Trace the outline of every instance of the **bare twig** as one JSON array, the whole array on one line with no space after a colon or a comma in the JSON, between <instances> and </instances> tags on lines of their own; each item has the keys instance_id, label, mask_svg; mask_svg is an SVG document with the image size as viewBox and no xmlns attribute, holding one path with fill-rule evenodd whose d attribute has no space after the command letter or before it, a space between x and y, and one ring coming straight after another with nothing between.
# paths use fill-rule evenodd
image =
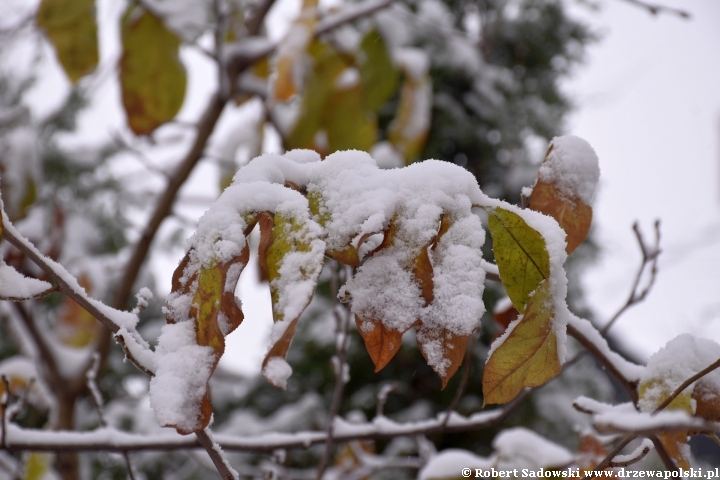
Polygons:
<instances>
[{"instance_id":1,"label":"bare twig","mask_svg":"<svg viewBox=\"0 0 720 480\"><path fill-rule=\"evenodd\" d=\"M377 395L376 408L376 416L380 417L384 416L384 408L388 398L389 394L396 390L399 386L399 382L395 381L383 384Z\"/></svg>"},{"instance_id":2,"label":"bare twig","mask_svg":"<svg viewBox=\"0 0 720 480\"><path fill-rule=\"evenodd\" d=\"M245 26L248 36L254 36L259 34L265 18L270 9L276 0L262 0L251 13L248 18Z\"/></svg>"},{"instance_id":3,"label":"bare twig","mask_svg":"<svg viewBox=\"0 0 720 480\"><path fill-rule=\"evenodd\" d=\"M609 467L612 461L622 450L624 448L638 436L636 435L628 435L610 452L608 454L601 462L596 465L593 471L601 471ZM587 475L582 480L589 478Z\"/></svg>"},{"instance_id":4,"label":"bare twig","mask_svg":"<svg viewBox=\"0 0 720 480\"><path fill-rule=\"evenodd\" d=\"M86 373L87 385L89 390L98 415L100 425L103 427L107 427L107 422L104 416L102 407L103 403L102 396L97 386L96 381L100 366L100 355L95 351L92 355L92 364Z\"/></svg>"},{"instance_id":5,"label":"bare twig","mask_svg":"<svg viewBox=\"0 0 720 480\"><path fill-rule=\"evenodd\" d=\"M10 381L5 374L0 375L0 380L3 384L4 390L0 396L0 414L2 417L0 420L0 428L2 428L2 432L0 432L0 447L7 450L7 411L10 399L11 392L10 387Z\"/></svg>"},{"instance_id":6,"label":"bare twig","mask_svg":"<svg viewBox=\"0 0 720 480\"><path fill-rule=\"evenodd\" d=\"M334 421L340 410L345 386L348 380L348 366L346 362L346 356L349 339L348 332L351 314L346 307L336 302L333 309L336 323L336 355L333 359L334 371L336 379L328 418L327 434L324 453L318 469L317 479L320 480L325 470L329 464L334 443ZM334 293L333 297L336 298L337 294L337 282L333 281ZM337 278L337 268L333 268L334 278Z\"/></svg>"},{"instance_id":7,"label":"bare twig","mask_svg":"<svg viewBox=\"0 0 720 480\"><path fill-rule=\"evenodd\" d=\"M645 299L653 286L657 275L657 263L660 252L660 223L657 219L654 224L655 232L655 244L653 248L648 247L643 238L637 222L633 223L633 230L636 236L642 255L642 260L638 270L628 298L625 304L619 309L602 329L601 332L604 336L609 329L626 310ZM648 265L650 265L650 277L647 284L642 290L638 291L639 284Z\"/></svg>"},{"instance_id":8,"label":"bare twig","mask_svg":"<svg viewBox=\"0 0 720 480\"><path fill-rule=\"evenodd\" d=\"M658 15L662 13L666 13L675 15L680 17L684 19L690 19L691 15L688 11L664 5L658 4L654 4L650 3L640 0L624 0L626 2L646 10L653 15Z\"/></svg>"},{"instance_id":9,"label":"bare twig","mask_svg":"<svg viewBox=\"0 0 720 480\"><path fill-rule=\"evenodd\" d=\"M0 296L0 300L4 300L14 302L19 302L41 298L51 293L58 292L60 288L57 286L51 286L51 287L43 291L28 297L16 297Z\"/></svg>"},{"instance_id":10,"label":"bare twig","mask_svg":"<svg viewBox=\"0 0 720 480\"><path fill-rule=\"evenodd\" d=\"M646 445L647 439L635 450L628 455L623 456L622 460L618 460L619 455L616 456L616 460L611 460L608 466L611 468L618 467L626 467L634 464L638 462L644 458L650 451L650 447L647 443Z\"/></svg>"},{"instance_id":11,"label":"bare twig","mask_svg":"<svg viewBox=\"0 0 720 480\"><path fill-rule=\"evenodd\" d=\"M601 364L621 385L635 405L637 404L638 398L636 383L627 379L618 369L612 361L610 361L596 345L571 324L567 325L567 333L574 338L601 363Z\"/></svg>"}]
</instances>

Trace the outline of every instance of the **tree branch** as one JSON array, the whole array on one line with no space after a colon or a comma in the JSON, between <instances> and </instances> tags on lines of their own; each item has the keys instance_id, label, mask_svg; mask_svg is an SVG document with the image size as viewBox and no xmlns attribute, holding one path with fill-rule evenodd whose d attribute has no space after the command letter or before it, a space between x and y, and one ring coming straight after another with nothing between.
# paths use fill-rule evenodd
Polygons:
<instances>
[{"instance_id":1,"label":"tree branch","mask_svg":"<svg viewBox=\"0 0 720 480\"><path fill-rule=\"evenodd\" d=\"M642 255L642 260L638 270L628 298L625 304L619 309L602 329L600 333L604 335L624 312L632 306L643 301L647 296L654 284L657 274L657 264L658 258L661 252L660 247L660 223L657 219L654 224L655 232L655 244L653 248L649 248L645 243L637 222L633 223L633 230L636 236ZM648 264L650 264L650 278L647 285L638 293L639 284Z\"/></svg>"},{"instance_id":2,"label":"tree branch","mask_svg":"<svg viewBox=\"0 0 720 480\"><path fill-rule=\"evenodd\" d=\"M640 0L623 0L626 2L633 5L647 10L650 14L654 15L658 15L662 13L666 13L675 15L680 17L684 19L690 19L691 15L688 11L672 7L659 4L654 4L650 3Z\"/></svg>"}]
</instances>

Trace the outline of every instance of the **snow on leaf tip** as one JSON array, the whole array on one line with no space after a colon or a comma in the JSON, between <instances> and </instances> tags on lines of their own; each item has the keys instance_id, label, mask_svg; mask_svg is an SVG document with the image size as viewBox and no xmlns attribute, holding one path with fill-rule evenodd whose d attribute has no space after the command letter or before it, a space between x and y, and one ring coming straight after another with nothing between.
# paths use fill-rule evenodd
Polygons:
<instances>
[{"instance_id":1,"label":"snow on leaf tip","mask_svg":"<svg viewBox=\"0 0 720 480\"><path fill-rule=\"evenodd\" d=\"M503 404L512 400L526 387L532 387L542 385L554 377L562 370L557 351L557 339L552 323L555 312L552 303L549 281L543 280L529 300L524 316L519 319L516 324L511 324L512 329L505 339L493 352L486 364L482 381L484 404Z\"/></svg>"}]
</instances>

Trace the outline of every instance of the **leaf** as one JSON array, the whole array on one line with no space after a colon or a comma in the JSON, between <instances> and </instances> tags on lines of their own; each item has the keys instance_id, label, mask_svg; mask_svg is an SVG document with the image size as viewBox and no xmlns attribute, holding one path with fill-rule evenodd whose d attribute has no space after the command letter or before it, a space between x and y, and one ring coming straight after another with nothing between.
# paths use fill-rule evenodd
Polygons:
<instances>
[{"instance_id":1,"label":"leaf","mask_svg":"<svg viewBox=\"0 0 720 480\"><path fill-rule=\"evenodd\" d=\"M42 0L37 13L37 25L44 30L55 50L60 64L73 84L77 83L80 78L94 70L98 63L98 50L97 27L95 16L95 0Z\"/></svg>"},{"instance_id":2,"label":"leaf","mask_svg":"<svg viewBox=\"0 0 720 480\"><path fill-rule=\"evenodd\" d=\"M377 119L374 113L365 110L362 103L362 87L359 83L347 88L338 88L330 95L323 119L323 123L328 139L328 153L340 150L358 150L369 151L377 140Z\"/></svg>"},{"instance_id":3,"label":"leaf","mask_svg":"<svg viewBox=\"0 0 720 480\"><path fill-rule=\"evenodd\" d=\"M518 215L502 208L497 207L488 210L488 225L493 241L493 248L501 279L508 296L519 313L523 313L531 294L550 273L549 255L547 251L545 241L540 233L528 226L524 219Z\"/></svg>"},{"instance_id":4,"label":"leaf","mask_svg":"<svg viewBox=\"0 0 720 480\"><path fill-rule=\"evenodd\" d=\"M312 298L315 286L322 267L324 252L314 251L313 243L314 235L308 232L308 227L302 220L276 212L272 218L272 223L260 216L262 239L262 229L272 228L269 245L263 247L264 252L260 251L264 258L269 281L273 313L273 318L276 324L273 331L273 343L263 362L263 374L275 385L281 387L285 385L268 376L265 368L275 358L284 360L295 332L298 319Z\"/></svg>"},{"instance_id":5,"label":"leaf","mask_svg":"<svg viewBox=\"0 0 720 480\"><path fill-rule=\"evenodd\" d=\"M430 119L432 104L432 89L429 76L418 80L407 78L401 89L400 101L396 115L389 128L388 137L394 148L402 154L407 164L419 157L425 144L430 126Z\"/></svg>"},{"instance_id":6,"label":"leaf","mask_svg":"<svg viewBox=\"0 0 720 480\"><path fill-rule=\"evenodd\" d=\"M285 37L279 45L276 63L276 76L273 85L274 97L280 101L286 101L298 92L299 88L296 81L298 75L297 68L307 47L311 40L317 19L318 0L303 0L300 16L291 26Z\"/></svg>"},{"instance_id":7,"label":"leaf","mask_svg":"<svg viewBox=\"0 0 720 480\"><path fill-rule=\"evenodd\" d=\"M684 469L690 469L689 459L685 456L683 445L687 444L688 430L675 430L673 431L659 433L658 437L666 449L668 454L677 462L678 466ZM660 379L652 378L647 381L642 382L638 388L638 394L642 404L642 400L649 396L656 400L658 405L673 392L664 381ZM665 408L668 410L682 410L693 416L692 397L692 392L685 391L673 399L673 401ZM663 390L658 396L658 389Z\"/></svg>"},{"instance_id":8,"label":"leaf","mask_svg":"<svg viewBox=\"0 0 720 480\"><path fill-rule=\"evenodd\" d=\"M363 98L362 102L365 109L376 113L395 94L399 83L399 73L393 63L386 44L378 29L374 28L365 34L360 46L362 57L358 64L363 90Z\"/></svg>"},{"instance_id":9,"label":"leaf","mask_svg":"<svg viewBox=\"0 0 720 480\"><path fill-rule=\"evenodd\" d=\"M356 314L355 319L358 330L364 341L366 349L372 360L375 366L375 372L378 372L384 368L399 350L402 343L402 337L404 332L397 330L387 328L381 321L373 319L361 319Z\"/></svg>"},{"instance_id":10,"label":"leaf","mask_svg":"<svg viewBox=\"0 0 720 480\"><path fill-rule=\"evenodd\" d=\"M428 328L423 325L417 327L416 336L421 353L433 370L440 376L443 390L449 381L457 371L463 362L468 341L471 335L458 335L444 328L439 329L435 328Z\"/></svg>"},{"instance_id":11,"label":"leaf","mask_svg":"<svg viewBox=\"0 0 720 480\"><path fill-rule=\"evenodd\" d=\"M28 456L26 462L23 480L41 480L47 477L49 470L49 466L51 458L49 454L37 452L31 452ZM49 477L55 478L54 474Z\"/></svg>"},{"instance_id":12,"label":"leaf","mask_svg":"<svg viewBox=\"0 0 720 480\"><path fill-rule=\"evenodd\" d=\"M581 199L575 196L570 197L551 184L538 180L532 191L529 204L529 208L554 218L567 234L566 239L567 243L566 250L568 254L575 250L587 237L592 221L592 208L584 203Z\"/></svg>"},{"instance_id":13,"label":"leaf","mask_svg":"<svg viewBox=\"0 0 720 480\"><path fill-rule=\"evenodd\" d=\"M88 312L69 297L65 297L62 309L59 314L59 317L54 329L55 334L63 344L70 347L81 348L88 346L98 338L101 332L100 323ZM88 294L92 294L92 285L87 275L79 275L78 282L80 285Z\"/></svg>"},{"instance_id":14,"label":"leaf","mask_svg":"<svg viewBox=\"0 0 720 480\"><path fill-rule=\"evenodd\" d=\"M188 252L174 272L172 280L172 293L169 299L174 295L193 295L188 316L195 321L196 344L200 346L210 346L213 351L213 363L211 374L215 369L225 349L225 337L241 324L244 315L236 302L234 292L241 272L249 258L249 249L247 242L241 253L225 263L214 263L207 267L201 267L199 271L187 278L188 273L187 269L193 251ZM188 434L195 430L205 428L212 418L212 407L209 395L209 385L205 383L205 392L199 405L195 405L195 411L198 416L195 420L195 428L191 430L181 428L176 425L163 425L175 427L180 434ZM175 310L171 306L167 310L167 322L172 325L185 319L172 317Z\"/></svg>"},{"instance_id":15,"label":"leaf","mask_svg":"<svg viewBox=\"0 0 720 480\"><path fill-rule=\"evenodd\" d=\"M329 99L333 91L336 80L340 73L351 65L348 59L337 52L330 46L322 42L316 40L309 45L308 52L312 60L313 65L306 81L301 104L300 113L296 122L285 141L285 149L308 148L315 148L315 136L323 126Z\"/></svg>"},{"instance_id":16,"label":"leaf","mask_svg":"<svg viewBox=\"0 0 720 480\"><path fill-rule=\"evenodd\" d=\"M123 105L126 113L129 128L137 135L146 135L152 133L159 126L174 118L184 103L186 84L186 73L179 57L180 38L166 27L157 17L131 4L122 19L122 38L123 52L120 62L120 79Z\"/></svg>"},{"instance_id":17,"label":"leaf","mask_svg":"<svg viewBox=\"0 0 720 480\"><path fill-rule=\"evenodd\" d=\"M694 386L691 397L695 404L695 415L712 422L720 421L720 391L717 390L717 386L714 382L703 381L707 379L702 378Z\"/></svg>"},{"instance_id":18,"label":"leaf","mask_svg":"<svg viewBox=\"0 0 720 480\"><path fill-rule=\"evenodd\" d=\"M561 370L557 349L557 340L552 324L555 313L553 307L549 282L545 279L530 298L525 313L505 339L494 351L486 363L482 381L484 398L484 404L499 404L506 403L513 399L526 387L540 386L556 376Z\"/></svg>"}]
</instances>

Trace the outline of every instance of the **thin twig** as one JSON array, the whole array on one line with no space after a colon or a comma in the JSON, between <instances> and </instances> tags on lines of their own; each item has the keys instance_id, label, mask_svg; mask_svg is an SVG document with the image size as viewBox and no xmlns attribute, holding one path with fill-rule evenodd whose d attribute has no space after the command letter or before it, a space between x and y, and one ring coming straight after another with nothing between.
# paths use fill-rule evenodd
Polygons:
<instances>
[{"instance_id":1,"label":"thin twig","mask_svg":"<svg viewBox=\"0 0 720 480\"><path fill-rule=\"evenodd\" d=\"M611 468L618 467L626 467L634 464L638 462L644 458L650 451L650 446L645 444L646 440L643 440L643 444L633 452L628 455L622 460L614 460L610 462L608 466Z\"/></svg>"},{"instance_id":2,"label":"thin twig","mask_svg":"<svg viewBox=\"0 0 720 480\"><path fill-rule=\"evenodd\" d=\"M51 293L58 292L60 288L56 285L33 295L25 297L18 297L0 296L0 300L4 300L12 302L21 302L29 300L38 299L46 296Z\"/></svg>"},{"instance_id":3,"label":"thin twig","mask_svg":"<svg viewBox=\"0 0 720 480\"><path fill-rule=\"evenodd\" d=\"M691 15L688 11L668 6L657 4L648 3L644 1L640 0L624 0L626 2L644 9L653 15L658 15L662 13L667 13L675 15L680 17L684 19L690 19Z\"/></svg>"},{"instance_id":4,"label":"thin twig","mask_svg":"<svg viewBox=\"0 0 720 480\"><path fill-rule=\"evenodd\" d=\"M609 329L626 310L644 300L654 285L657 275L657 266L658 258L661 252L660 247L660 223L657 219L654 224L655 232L655 244L653 248L649 248L645 242L637 222L633 223L633 229L642 254L642 260L633 283L630 294L626 302L613 316L601 330L601 334L605 335ZM650 277L645 287L638 293L638 287L648 264L650 264Z\"/></svg>"},{"instance_id":5,"label":"thin twig","mask_svg":"<svg viewBox=\"0 0 720 480\"><path fill-rule=\"evenodd\" d=\"M270 9L276 0L262 0L250 14L245 25L248 36L255 36L259 34L265 18Z\"/></svg>"},{"instance_id":6,"label":"thin twig","mask_svg":"<svg viewBox=\"0 0 720 480\"><path fill-rule=\"evenodd\" d=\"M0 432L0 447L7 450L7 416L6 414L10 399L10 382L8 378L4 373L0 377L5 391L0 396L0 414L2 417L0 420L0 427L2 428L2 432Z\"/></svg>"},{"instance_id":7,"label":"thin twig","mask_svg":"<svg viewBox=\"0 0 720 480\"><path fill-rule=\"evenodd\" d=\"M129 452L125 451L121 453L123 457L125 462L127 474L130 480L136 480L136 476L131 462L129 456Z\"/></svg>"},{"instance_id":8,"label":"thin twig","mask_svg":"<svg viewBox=\"0 0 720 480\"><path fill-rule=\"evenodd\" d=\"M100 425L103 427L107 427L108 425L104 415L102 406L103 404L102 396L97 386L96 381L97 376L100 366L100 355L95 351L92 355L92 364L86 373L87 386L91 394L92 399L98 415Z\"/></svg>"},{"instance_id":9,"label":"thin twig","mask_svg":"<svg viewBox=\"0 0 720 480\"><path fill-rule=\"evenodd\" d=\"M381 387L377 395L376 406L376 417L380 417L384 416L384 408L386 404L389 394L396 390L399 386L399 382L393 381L385 384Z\"/></svg>"},{"instance_id":10,"label":"thin twig","mask_svg":"<svg viewBox=\"0 0 720 480\"><path fill-rule=\"evenodd\" d=\"M28 382L24 390L22 395L18 401L12 405L7 408L7 417L10 422L15 419L23 409L26 405L30 390L31 390L36 380L33 376Z\"/></svg>"},{"instance_id":11,"label":"thin twig","mask_svg":"<svg viewBox=\"0 0 720 480\"><path fill-rule=\"evenodd\" d=\"M318 469L317 479L320 480L330 461L334 442L333 438L334 434L334 421L340 410L345 386L348 380L348 366L346 362L347 347L349 343L349 337L348 333L350 320L350 314L346 307L336 302L333 309L336 323L336 354L333 360L336 379L328 418L327 434L324 453ZM333 282L335 288L333 297L337 298L337 280ZM337 278L337 265L333 270L334 273L333 278Z\"/></svg>"},{"instance_id":12,"label":"thin twig","mask_svg":"<svg viewBox=\"0 0 720 480\"><path fill-rule=\"evenodd\" d=\"M598 463L592 471L601 471L609 467L612 461L622 450L624 448L638 436L636 435L628 435L610 452L606 456L602 461ZM582 480L589 478L587 475Z\"/></svg>"},{"instance_id":13,"label":"thin twig","mask_svg":"<svg viewBox=\"0 0 720 480\"><path fill-rule=\"evenodd\" d=\"M219 473L224 480L237 480L238 478L237 473L233 471L222 455L219 445L213 441L208 432L208 428L194 432L199 442L205 449L209 455Z\"/></svg>"}]
</instances>

